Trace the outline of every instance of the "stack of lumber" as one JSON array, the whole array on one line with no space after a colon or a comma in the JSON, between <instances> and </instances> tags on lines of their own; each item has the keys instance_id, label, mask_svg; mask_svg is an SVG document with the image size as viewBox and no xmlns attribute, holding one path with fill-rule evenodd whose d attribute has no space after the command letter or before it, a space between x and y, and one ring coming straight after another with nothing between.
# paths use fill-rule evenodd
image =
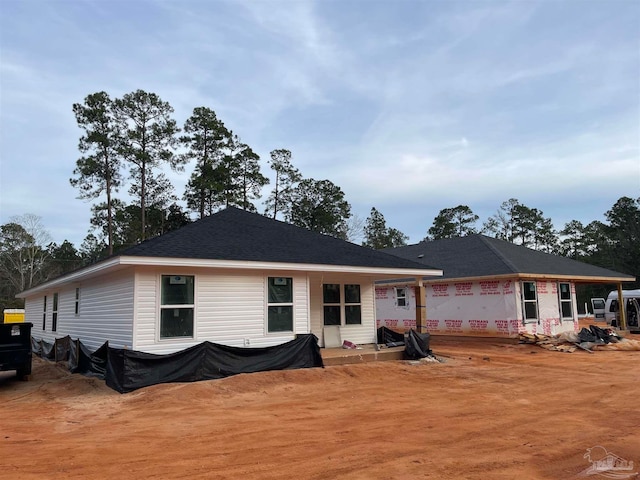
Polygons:
<instances>
[{"instance_id":1,"label":"stack of lumber","mask_svg":"<svg viewBox=\"0 0 640 480\"><path fill-rule=\"evenodd\" d=\"M520 343L534 344L551 351L558 351L568 353L573 353L578 347L576 344L575 340L571 342L564 336L556 335L558 336L551 336L540 334L521 333L519 336Z\"/></svg>"}]
</instances>

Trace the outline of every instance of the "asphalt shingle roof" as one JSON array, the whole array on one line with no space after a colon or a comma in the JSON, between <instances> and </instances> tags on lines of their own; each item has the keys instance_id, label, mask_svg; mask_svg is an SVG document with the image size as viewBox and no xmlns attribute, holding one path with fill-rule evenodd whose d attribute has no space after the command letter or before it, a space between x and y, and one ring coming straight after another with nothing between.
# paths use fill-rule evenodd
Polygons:
<instances>
[{"instance_id":1,"label":"asphalt shingle roof","mask_svg":"<svg viewBox=\"0 0 640 480\"><path fill-rule=\"evenodd\" d=\"M431 265L443 270L443 279L492 276L512 274L557 275L561 276L618 278L625 277L634 280L632 276L570 259L534 250L508 242L479 234L462 237L421 242L417 244L396 248L386 249L382 251L404 258Z\"/></svg>"},{"instance_id":2,"label":"asphalt shingle roof","mask_svg":"<svg viewBox=\"0 0 640 480\"><path fill-rule=\"evenodd\" d=\"M329 236L320 234L257 214L230 207L226 209L187 225L179 229L148 240L118 253L119 256L135 256L245 261L332 265L366 267L421 269L430 268L426 264L387 253L360 246Z\"/></svg>"}]
</instances>

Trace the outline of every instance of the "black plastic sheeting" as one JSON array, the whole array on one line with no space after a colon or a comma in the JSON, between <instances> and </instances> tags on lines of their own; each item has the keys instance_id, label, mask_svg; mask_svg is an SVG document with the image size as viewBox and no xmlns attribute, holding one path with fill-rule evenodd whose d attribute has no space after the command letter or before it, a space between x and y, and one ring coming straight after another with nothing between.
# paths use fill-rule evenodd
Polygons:
<instances>
[{"instance_id":1,"label":"black plastic sheeting","mask_svg":"<svg viewBox=\"0 0 640 480\"><path fill-rule=\"evenodd\" d=\"M412 329L404 333L405 351L405 358L415 360L428 357L432 355L429 345L430 341L430 333L419 333L415 330Z\"/></svg>"},{"instance_id":2,"label":"black plastic sheeting","mask_svg":"<svg viewBox=\"0 0 640 480\"><path fill-rule=\"evenodd\" d=\"M618 342L619 340L617 336L611 334L610 331L605 330L595 325L591 325L588 329L583 327L578 334L578 340L580 343L585 342L603 343L605 344Z\"/></svg>"},{"instance_id":3,"label":"black plastic sheeting","mask_svg":"<svg viewBox=\"0 0 640 480\"><path fill-rule=\"evenodd\" d=\"M93 353L83 344L79 340L75 340L74 348L70 349L68 362L69 370L73 373L80 373L89 376L95 376L103 379L107 379L107 365L110 349L107 341Z\"/></svg>"},{"instance_id":4,"label":"black plastic sheeting","mask_svg":"<svg viewBox=\"0 0 640 480\"><path fill-rule=\"evenodd\" d=\"M415 360L432 356L432 352L430 349L430 334L426 332L421 334L414 329L401 333L397 332L386 327L382 326L377 329L377 339L378 343L382 343L389 347L405 346L405 358Z\"/></svg>"},{"instance_id":5,"label":"black plastic sheeting","mask_svg":"<svg viewBox=\"0 0 640 480\"><path fill-rule=\"evenodd\" d=\"M32 339L33 352L47 359L57 361L67 361L70 371L103 378L108 386L121 393L125 393L156 384L176 382L190 382L221 378L242 373L253 373L262 371L320 367L324 367L317 338L314 334L304 334L289 342L276 346L257 348L230 347L209 342L205 342L172 354L159 355L136 351L109 347L107 342L94 352L90 352L79 340L72 340L68 337L57 339L54 344Z\"/></svg>"},{"instance_id":6,"label":"black plastic sheeting","mask_svg":"<svg viewBox=\"0 0 640 480\"><path fill-rule=\"evenodd\" d=\"M107 385L122 393L158 383L177 382L187 382L221 378L242 373L251 373L263 371L319 367L324 366L315 334L299 335L296 339L281 345L259 348L246 348L232 347L206 342L173 354L157 355L121 349L109 349L106 380Z\"/></svg>"},{"instance_id":7,"label":"black plastic sheeting","mask_svg":"<svg viewBox=\"0 0 640 480\"><path fill-rule=\"evenodd\" d=\"M42 340L37 340L31 337L32 349L33 354L35 354L43 358L51 360L55 360L55 344L48 343Z\"/></svg>"},{"instance_id":8,"label":"black plastic sheeting","mask_svg":"<svg viewBox=\"0 0 640 480\"><path fill-rule=\"evenodd\" d=\"M404 334L395 331L390 329L384 326L377 328L377 343L384 344L391 347L404 345Z\"/></svg>"}]
</instances>

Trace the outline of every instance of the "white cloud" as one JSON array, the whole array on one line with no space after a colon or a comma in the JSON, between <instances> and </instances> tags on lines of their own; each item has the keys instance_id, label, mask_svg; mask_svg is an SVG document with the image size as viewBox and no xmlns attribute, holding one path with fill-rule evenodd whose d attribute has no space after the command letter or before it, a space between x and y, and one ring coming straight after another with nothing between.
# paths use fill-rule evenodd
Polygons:
<instances>
[{"instance_id":1,"label":"white cloud","mask_svg":"<svg viewBox=\"0 0 640 480\"><path fill-rule=\"evenodd\" d=\"M390 223L419 241L440 209L465 203L481 216L495 212L501 202L513 196L555 218L597 219L622 195L637 196L640 187L640 59L638 55L640 6L633 2L473 2L400 2L224 1L52 2L6 2L0 22L0 163L0 220L29 212L42 215L58 242L68 237L78 245L88 229L89 205L75 199L77 192L67 183L78 156L79 133L70 106L101 89L116 97L139 88L154 92L174 107L176 120L182 124L197 105L213 108L221 119L266 159L273 148L288 148L305 176L329 179L340 186L363 218L374 205ZM170 175L180 196L191 171Z\"/></svg>"}]
</instances>

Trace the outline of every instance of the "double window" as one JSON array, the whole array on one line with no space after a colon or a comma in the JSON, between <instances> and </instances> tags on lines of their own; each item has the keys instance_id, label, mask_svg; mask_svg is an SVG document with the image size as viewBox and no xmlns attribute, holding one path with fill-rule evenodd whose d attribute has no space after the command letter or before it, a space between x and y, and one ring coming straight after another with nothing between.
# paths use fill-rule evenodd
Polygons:
<instances>
[{"instance_id":1,"label":"double window","mask_svg":"<svg viewBox=\"0 0 640 480\"><path fill-rule=\"evenodd\" d=\"M361 314L361 298L360 285L354 284L323 284L323 301L324 325L358 325L362 323Z\"/></svg>"},{"instance_id":2,"label":"double window","mask_svg":"<svg viewBox=\"0 0 640 480\"><path fill-rule=\"evenodd\" d=\"M571 292L570 283L559 283L558 287L558 291L560 306L560 312L562 320L573 320L572 301L572 296Z\"/></svg>"},{"instance_id":3,"label":"double window","mask_svg":"<svg viewBox=\"0 0 640 480\"><path fill-rule=\"evenodd\" d=\"M536 282L523 281L521 285L522 287L522 294L521 292L523 311L523 322L528 323L533 322L538 320L538 306L536 286Z\"/></svg>"},{"instance_id":4,"label":"double window","mask_svg":"<svg viewBox=\"0 0 640 480\"><path fill-rule=\"evenodd\" d=\"M181 337L194 338L194 276L162 275L161 280L160 339Z\"/></svg>"},{"instance_id":5,"label":"double window","mask_svg":"<svg viewBox=\"0 0 640 480\"><path fill-rule=\"evenodd\" d=\"M268 300L267 311L267 329L269 333L278 332L293 332L293 279L289 277L268 277L267 286L267 296Z\"/></svg>"}]
</instances>

